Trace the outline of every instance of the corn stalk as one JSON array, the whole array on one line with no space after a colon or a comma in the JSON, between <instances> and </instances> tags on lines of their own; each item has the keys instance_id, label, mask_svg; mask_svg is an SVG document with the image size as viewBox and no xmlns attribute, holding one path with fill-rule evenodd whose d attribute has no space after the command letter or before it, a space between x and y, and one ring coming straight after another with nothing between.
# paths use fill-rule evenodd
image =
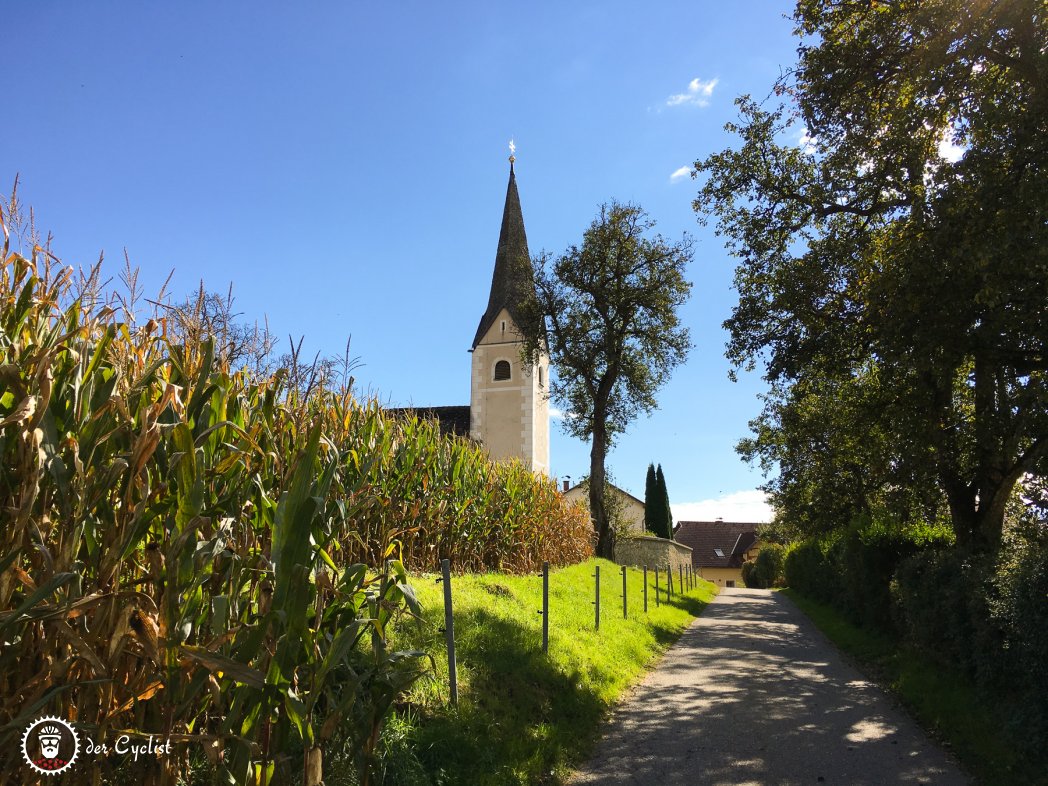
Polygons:
<instances>
[{"instance_id":1,"label":"corn stalk","mask_svg":"<svg viewBox=\"0 0 1048 786\"><path fill-rule=\"evenodd\" d=\"M160 310L142 325L128 309L83 285L99 279L96 271L80 279L39 246L26 256L12 250L3 213L4 240L0 290L0 781L33 782L17 751L27 722L45 713L66 717L94 741L111 741L117 735L169 737L179 753L165 758L95 757L47 783L128 782L174 786L190 768L190 750L203 751L220 784L283 784L300 765L307 785L320 781L324 748L336 740L354 754L362 784L371 778L383 719L395 699L426 670L423 653L388 651L385 631L392 618L416 607L406 569L431 569L447 557L460 569L534 570L544 560L570 564L592 554L588 523L580 510L565 507L554 487L518 464L492 464L474 444L443 437L433 422L389 419L374 402L358 402L349 391L289 384L285 371L263 374L233 369L211 340L181 340Z\"/></svg>"}]
</instances>

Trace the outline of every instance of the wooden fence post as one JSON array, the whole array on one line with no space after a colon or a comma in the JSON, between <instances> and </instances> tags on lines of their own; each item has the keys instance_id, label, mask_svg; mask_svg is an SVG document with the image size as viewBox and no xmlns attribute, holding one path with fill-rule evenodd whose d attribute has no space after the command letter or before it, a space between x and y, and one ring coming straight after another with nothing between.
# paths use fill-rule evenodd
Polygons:
<instances>
[{"instance_id":1,"label":"wooden fence post","mask_svg":"<svg viewBox=\"0 0 1048 786\"><path fill-rule=\"evenodd\" d=\"M600 623L600 567L598 564L595 568L595 599L594 603L595 607L595 630L599 631Z\"/></svg>"},{"instance_id":2,"label":"wooden fence post","mask_svg":"<svg viewBox=\"0 0 1048 786\"><path fill-rule=\"evenodd\" d=\"M549 628L549 562L544 560L542 574L543 580L542 601L543 605L542 614L543 618L542 625L542 650L544 654L548 654Z\"/></svg>"},{"instance_id":3,"label":"wooden fence post","mask_svg":"<svg viewBox=\"0 0 1048 786\"><path fill-rule=\"evenodd\" d=\"M627 609L627 571L626 566L622 566L621 570L622 576L622 591L623 613L624 620L628 617Z\"/></svg>"},{"instance_id":4,"label":"wooden fence post","mask_svg":"<svg viewBox=\"0 0 1048 786\"><path fill-rule=\"evenodd\" d=\"M447 644L450 691L452 705L457 707L458 695L454 632L452 593L450 571L450 563L449 559L443 559L441 563L445 614L445 632Z\"/></svg>"},{"instance_id":5,"label":"wooden fence post","mask_svg":"<svg viewBox=\"0 0 1048 786\"><path fill-rule=\"evenodd\" d=\"M648 585L647 566L646 563L643 567L643 607L644 613L648 613Z\"/></svg>"}]
</instances>

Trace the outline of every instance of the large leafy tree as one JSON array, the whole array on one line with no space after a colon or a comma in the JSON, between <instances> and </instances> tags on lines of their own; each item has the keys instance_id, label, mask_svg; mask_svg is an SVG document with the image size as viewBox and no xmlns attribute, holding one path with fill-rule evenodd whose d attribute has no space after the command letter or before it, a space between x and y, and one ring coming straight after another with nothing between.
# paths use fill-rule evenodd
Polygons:
<instances>
[{"instance_id":1,"label":"large leafy tree","mask_svg":"<svg viewBox=\"0 0 1048 786\"><path fill-rule=\"evenodd\" d=\"M694 205L703 221L713 215L740 263L735 277L740 299L729 321L729 357L741 367L763 362L772 388L745 452L780 467L775 501L796 505L797 516L848 494L860 510L871 491L927 484L943 494L959 541L981 549L999 543L1006 501L1025 473L1045 475L1048 439L1048 5L1042 0L930 0L921 3L799 1L794 16L800 41L798 65L776 83L777 107L739 98L741 121L730 126L742 143L695 163L703 184Z\"/></svg>"},{"instance_id":2,"label":"large leafy tree","mask_svg":"<svg viewBox=\"0 0 1048 786\"><path fill-rule=\"evenodd\" d=\"M690 348L689 331L680 324L678 310L691 292L684 270L691 259L690 240L669 243L659 235L649 236L655 224L639 206L613 202L603 207L583 236L582 243L556 256L544 253L534 260L536 298L522 307L524 354L532 358L547 350L555 373L550 384L550 397L571 414L562 423L568 434L590 441L590 509L596 531L598 556L613 556L614 538L602 492L605 485L605 458L615 439L640 414L657 408L656 392L668 379L673 368L684 361Z\"/></svg>"}]
</instances>

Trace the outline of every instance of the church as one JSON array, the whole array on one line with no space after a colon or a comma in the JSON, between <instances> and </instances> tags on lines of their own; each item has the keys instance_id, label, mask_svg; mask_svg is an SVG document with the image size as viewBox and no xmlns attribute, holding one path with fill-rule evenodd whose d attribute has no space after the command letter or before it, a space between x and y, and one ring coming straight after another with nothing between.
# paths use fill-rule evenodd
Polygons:
<instances>
[{"instance_id":1,"label":"church","mask_svg":"<svg viewBox=\"0 0 1048 786\"><path fill-rule=\"evenodd\" d=\"M471 365L470 405L466 406L447 406L392 410L396 414L413 413L420 417L437 419L443 432L467 436L483 446L494 460L519 458L535 472L550 475L550 444L548 387L549 359L544 353L535 363L527 364L521 362L520 305L526 298L534 295L535 286L514 169L515 158L511 154L508 185L487 306L481 317L470 349Z\"/></svg>"}]
</instances>

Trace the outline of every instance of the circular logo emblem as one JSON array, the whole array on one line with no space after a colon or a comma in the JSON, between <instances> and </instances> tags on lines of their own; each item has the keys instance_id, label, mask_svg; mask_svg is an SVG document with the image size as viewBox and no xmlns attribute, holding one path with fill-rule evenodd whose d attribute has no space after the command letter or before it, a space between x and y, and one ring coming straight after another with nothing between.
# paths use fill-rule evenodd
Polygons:
<instances>
[{"instance_id":1,"label":"circular logo emblem","mask_svg":"<svg viewBox=\"0 0 1048 786\"><path fill-rule=\"evenodd\" d=\"M71 724L64 720L53 716L46 716L33 721L22 736L21 751L24 759L31 768L42 774L53 775L63 772L70 768L75 761L79 752L79 739L77 733Z\"/></svg>"}]
</instances>

